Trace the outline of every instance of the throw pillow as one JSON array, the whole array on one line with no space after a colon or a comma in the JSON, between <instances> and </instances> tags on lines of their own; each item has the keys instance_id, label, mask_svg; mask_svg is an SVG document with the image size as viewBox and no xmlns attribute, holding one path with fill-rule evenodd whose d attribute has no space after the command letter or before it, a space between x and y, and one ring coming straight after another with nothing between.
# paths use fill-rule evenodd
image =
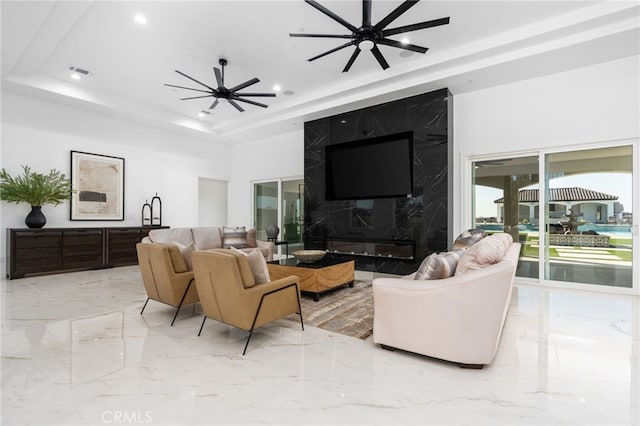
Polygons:
<instances>
[{"instance_id":1,"label":"throw pillow","mask_svg":"<svg viewBox=\"0 0 640 426\"><path fill-rule=\"evenodd\" d=\"M485 238L466 250L460 259L455 275L461 275L470 271L483 268L489 265L500 262L505 255L509 247L512 243L513 239L510 234L504 233L496 233Z\"/></svg>"},{"instance_id":2,"label":"throw pillow","mask_svg":"<svg viewBox=\"0 0 640 426\"><path fill-rule=\"evenodd\" d=\"M266 283L270 281L270 277L266 261L260 249L254 249L247 253L243 251L239 250L234 247L231 247L231 250L242 254L247 257L248 262L255 279L256 284Z\"/></svg>"},{"instance_id":3,"label":"throw pillow","mask_svg":"<svg viewBox=\"0 0 640 426\"><path fill-rule=\"evenodd\" d=\"M183 245L178 242L174 241L173 243L175 247L177 247L186 265L188 271L193 271L191 255L194 250L195 252L195 247L193 243L187 245Z\"/></svg>"},{"instance_id":4,"label":"throw pillow","mask_svg":"<svg viewBox=\"0 0 640 426\"><path fill-rule=\"evenodd\" d=\"M478 229L470 229L460 234L455 240L453 245L453 249L455 250L468 248L487 236L486 230Z\"/></svg>"},{"instance_id":5,"label":"throw pillow","mask_svg":"<svg viewBox=\"0 0 640 426\"><path fill-rule=\"evenodd\" d=\"M251 229L247 230L246 239L247 247L257 247L257 232L255 228L249 228Z\"/></svg>"},{"instance_id":6,"label":"throw pillow","mask_svg":"<svg viewBox=\"0 0 640 426\"><path fill-rule=\"evenodd\" d=\"M428 280L448 278L454 275L458 262L464 250L455 250L455 251L439 253L434 253L428 256L424 259L414 277L415 280Z\"/></svg>"},{"instance_id":7,"label":"throw pillow","mask_svg":"<svg viewBox=\"0 0 640 426\"><path fill-rule=\"evenodd\" d=\"M169 255L173 269L174 273L182 273L187 271L187 266L184 259L179 250L175 245L160 243L157 244L168 248Z\"/></svg>"},{"instance_id":8,"label":"throw pillow","mask_svg":"<svg viewBox=\"0 0 640 426\"><path fill-rule=\"evenodd\" d=\"M232 228L230 227L223 227L223 248L229 248L234 247L239 248L243 248L247 247L247 241L246 237L247 233L245 228L245 226Z\"/></svg>"},{"instance_id":9,"label":"throw pillow","mask_svg":"<svg viewBox=\"0 0 640 426\"><path fill-rule=\"evenodd\" d=\"M207 250L217 248L222 248L222 238L220 228L216 227L199 227L195 228L192 228L193 241L197 250Z\"/></svg>"}]
</instances>

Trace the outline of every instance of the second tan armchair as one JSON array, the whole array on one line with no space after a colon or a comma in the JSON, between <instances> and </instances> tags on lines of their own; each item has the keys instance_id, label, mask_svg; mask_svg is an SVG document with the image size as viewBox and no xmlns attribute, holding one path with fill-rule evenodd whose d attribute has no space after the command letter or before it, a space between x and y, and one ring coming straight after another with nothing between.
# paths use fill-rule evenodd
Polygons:
<instances>
[{"instance_id":1,"label":"second tan armchair","mask_svg":"<svg viewBox=\"0 0 640 426\"><path fill-rule=\"evenodd\" d=\"M215 250L197 251L192 254L192 258L195 280L202 308L205 315L198 334L200 335L207 317L208 317L250 332L244 348L243 355L245 354L254 330L266 324L294 313L299 313L302 329L304 329L300 300L299 280L296 275L269 282L256 285L255 280L246 256L231 250Z\"/></svg>"}]
</instances>

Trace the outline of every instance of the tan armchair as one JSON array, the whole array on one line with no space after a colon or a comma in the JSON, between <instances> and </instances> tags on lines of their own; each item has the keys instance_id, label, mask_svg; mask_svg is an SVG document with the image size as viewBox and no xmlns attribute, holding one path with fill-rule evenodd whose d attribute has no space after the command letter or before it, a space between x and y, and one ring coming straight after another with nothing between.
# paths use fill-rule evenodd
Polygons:
<instances>
[{"instance_id":1,"label":"tan armchair","mask_svg":"<svg viewBox=\"0 0 640 426\"><path fill-rule=\"evenodd\" d=\"M150 299L176 307L177 310L171 323L173 325L182 306L197 303L199 299L196 288L193 284L194 276L192 271L187 271L187 267L178 248L174 246L151 243L138 243L136 246L141 275L147 296L147 299L140 313L141 316Z\"/></svg>"},{"instance_id":2,"label":"tan armchair","mask_svg":"<svg viewBox=\"0 0 640 426\"><path fill-rule=\"evenodd\" d=\"M246 256L231 250L216 249L204 251L195 251L192 255L193 270L202 308L205 315L198 334L199 337L208 317L250 332L244 348L243 355L245 354L254 330L266 324L294 313L299 313L302 329L304 329L300 300L299 277L291 276L265 283L256 284Z\"/></svg>"}]
</instances>

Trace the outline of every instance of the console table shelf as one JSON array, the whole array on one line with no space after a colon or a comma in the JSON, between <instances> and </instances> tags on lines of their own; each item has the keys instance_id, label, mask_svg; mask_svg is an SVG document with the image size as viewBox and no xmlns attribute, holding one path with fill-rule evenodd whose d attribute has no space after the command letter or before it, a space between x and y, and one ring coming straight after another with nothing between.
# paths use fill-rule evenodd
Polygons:
<instances>
[{"instance_id":1,"label":"console table shelf","mask_svg":"<svg viewBox=\"0 0 640 426\"><path fill-rule=\"evenodd\" d=\"M137 255L135 245L148 235L149 231L161 227L105 227L103 228L57 228L35 229L7 229L7 275L9 279L21 278L31 275L47 274L92 269L99 269L137 264Z\"/></svg>"}]
</instances>

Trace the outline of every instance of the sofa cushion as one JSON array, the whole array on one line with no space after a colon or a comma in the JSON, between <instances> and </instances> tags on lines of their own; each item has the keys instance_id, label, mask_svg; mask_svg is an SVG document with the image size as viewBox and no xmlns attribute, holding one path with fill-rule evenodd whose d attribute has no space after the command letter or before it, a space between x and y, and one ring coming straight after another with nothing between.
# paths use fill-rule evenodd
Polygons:
<instances>
[{"instance_id":1,"label":"sofa cushion","mask_svg":"<svg viewBox=\"0 0 640 426\"><path fill-rule=\"evenodd\" d=\"M192 228L193 241L196 249L199 250L206 250L223 247L222 240L222 236L219 227L198 227L196 228Z\"/></svg>"},{"instance_id":2,"label":"sofa cushion","mask_svg":"<svg viewBox=\"0 0 640 426\"><path fill-rule=\"evenodd\" d=\"M487 236L486 230L478 229L470 229L461 233L455 240L453 246L453 250L464 249L468 248Z\"/></svg>"},{"instance_id":3,"label":"sofa cushion","mask_svg":"<svg viewBox=\"0 0 640 426\"><path fill-rule=\"evenodd\" d=\"M234 228L230 227L223 227L223 234L222 238L223 242L223 248L231 248L229 247L243 248L247 247L247 243L246 234L247 236L246 228L243 226Z\"/></svg>"},{"instance_id":4,"label":"sofa cushion","mask_svg":"<svg viewBox=\"0 0 640 426\"><path fill-rule=\"evenodd\" d=\"M187 245L193 242L193 240L191 228L169 228L167 229L153 229L149 232L149 236L153 243L158 243L173 244L174 241L184 245Z\"/></svg>"},{"instance_id":5,"label":"sofa cushion","mask_svg":"<svg viewBox=\"0 0 640 426\"><path fill-rule=\"evenodd\" d=\"M415 280L428 280L448 278L454 275L456 268L464 250L461 249L448 252L438 253L434 253L428 256L424 259L414 277Z\"/></svg>"},{"instance_id":6,"label":"sofa cushion","mask_svg":"<svg viewBox=\"0 0 640 426\"><path fill-rule=\"evenodd\" d=\"M496 233L481 240L466 250L460 259L454 275L461 275L474 270L480 269L492 264L500 262L506 253L508 248L513 242L511 235L506 233Z\"/></svg>"},{"instance_id":7,"label":"sofa cushion","mask_svg":"<svg viewBox=\"0 0 640 426\"><path fill-rule=\"evenodd\" d=\"M247 251L246 249L242 250L231 247L231 251L236 251L234 252L240 253L247 257L248 262L254 277L256 284L261 284L269 282L270 278L268 269L266 261L261 251L257 248Z\"/></svg>"},{"instance_id":8,"label":"sofa cushion","mask_svg":"<svg viewBox=\"0 0 640 426\"><path fill-rule=\"evenodd\" d=\"M183 245L178 242L172 242L176 248L178 248L179 252L181 255L186 265L188 272L193 270L191 258L192 252L196 250L193 242L187 245Z\"/></svg>"}]
</instances>

